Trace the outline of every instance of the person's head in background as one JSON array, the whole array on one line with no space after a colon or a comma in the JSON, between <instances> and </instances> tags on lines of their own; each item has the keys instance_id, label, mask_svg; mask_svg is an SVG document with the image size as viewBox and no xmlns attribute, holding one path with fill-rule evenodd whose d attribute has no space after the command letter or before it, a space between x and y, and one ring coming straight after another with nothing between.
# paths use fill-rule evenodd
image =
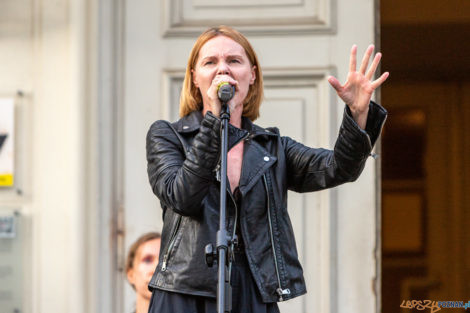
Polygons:
<instances>
[{"instance_id":1,"label":"person's head in background","mask_svg":"<svg viewBox=\"0 0 470 313\"><path fill-rule=\"evenodd\" d=\"M136 313L147 312L151 295L151 293L148 289L148 285L150 281L158 262L160 247L161 237L160 233L154 232L150 232L139 237L131 246L128 253L126 263L126 272L128 281L136 292Z\"/></svg>"}]
</instances>

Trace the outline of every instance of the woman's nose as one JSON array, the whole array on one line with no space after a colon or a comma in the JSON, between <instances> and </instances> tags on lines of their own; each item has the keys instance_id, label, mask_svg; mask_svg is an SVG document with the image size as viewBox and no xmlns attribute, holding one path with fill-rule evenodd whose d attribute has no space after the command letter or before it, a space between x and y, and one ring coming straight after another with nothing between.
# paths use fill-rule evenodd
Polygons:
<instances>
[{"instance_id":1,"label":"woman's nose","mask_svg":"<svg viewBox=\"0 0 470 313\"><path fill-rule=\"evenodd\" d=\"M226 62L219 62L218 67L218 69L217 74L220 75L225 75L229 74L229 68Z\"/></svg>"}]
</instances>

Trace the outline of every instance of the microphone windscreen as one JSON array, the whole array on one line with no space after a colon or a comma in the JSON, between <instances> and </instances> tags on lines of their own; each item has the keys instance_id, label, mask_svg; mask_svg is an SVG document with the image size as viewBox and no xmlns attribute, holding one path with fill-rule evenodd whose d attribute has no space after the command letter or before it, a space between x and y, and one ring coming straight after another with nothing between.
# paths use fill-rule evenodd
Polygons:
<instances>
[{"instance_id":1,"label":"microphone windscreen","mask_svg":"<svg viewBox=\"0 0 470 313\"><path fill-rule=\"evenodd\" d=\"M219 85L218 90L218 97L220 101L225 103L229 101L234 95L235 91L235 87L231 85L228 83L223 83Z\"/></svg>"}]
</instances>

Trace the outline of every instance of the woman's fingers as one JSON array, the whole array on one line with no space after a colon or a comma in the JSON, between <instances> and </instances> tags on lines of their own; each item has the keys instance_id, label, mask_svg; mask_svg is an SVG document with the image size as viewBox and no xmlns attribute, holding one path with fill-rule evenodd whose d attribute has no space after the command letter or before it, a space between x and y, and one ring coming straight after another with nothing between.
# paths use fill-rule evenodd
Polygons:
<instances>
[{"instance_id":1,"label":"woman's fingers","mask_svg":"<svg viewBox=\"0 0 470 313\"><path fill-rule=\"evenodd\" d=\"M368 62L369 64L370 57L374 49L374 45L371 44L367 49L362 60L362 62L359 71L361 74L365 74L367 68Z\"/></svg>"},{"instance_id":2,"label":"woman's fingers","mask_svg":"<svg viewBox=\"0 0 470 313\"><path fill-rule=\"evenodd\" d=\"M340 92L342 89L342 87L340 83L335 77L331 76L329 76L327 80L328 80L328 81L337 92Z\"/></svg>"},{"instance_id":3,"label":"woman's fingers","mask_svg":"<svg viewBox=\"0 0 470 313\"><path fill-rule=\"evenodd\" d=\"M382 55L380 54L382 53L377 53L375 56L371 65L365 76L366 76L367 79L371 80L373 77L380 61Z\"/></svg>"},{"instance_id":4,"label":"woman's fingers","mask_svg":"<svg viewBox=\"0 0 470 313\"><path fill-rule=\"evenodd\" d=\"M356 66L357 46L353 44L351 51L348 77L346 82L343 86L334 76L329 76L327 80L344 101L343 97L351 98L349 102L354 102L355 98L360 96L364 92L370 92L371 87L373 91L380 86L389 76L388 72L383 73L378 79L371 81L373 78L380 62L382 55L381 53L376 53L369 68L367 68L369 63L370 58L374 50L374 45L370 44L367 48L363 57L359 71L356 71Z\"/></svg>"},{"instance_id":5,"label":"woman's fingers","mask_svg":"<svg viewBox=\"0 0 470 313\"><path fill-rule=\"evenodd\" d=\"M213 80L213 84L216 85L221 84L219 83L227 82L234 85L238 82L233 79L233 78L228 75L216 75L214 79Z\"/></svg>"},{"instance_id":6,"label":"woman's fingers","mask_svg":"<svg viewBox=\"0 0 470 313\"><path fill-rule=\"evenodd\" d=\"M374 90L380 86L388 77L389 76L389 72L385 72L377 79L371 83L371 85Z\"/></svg>"},{"instance_id":7,"label":"woman's fingers","mask_svg":"<svg viewBox=\"0 0 470 313\"><path fill-rule=\"evenodd\" d=\"M350 60L350 64L349 71L351 72L355 72L356 70L356 64L357 46L355 45L353 45L351 49Z\"/></svg>"}]
</instances>

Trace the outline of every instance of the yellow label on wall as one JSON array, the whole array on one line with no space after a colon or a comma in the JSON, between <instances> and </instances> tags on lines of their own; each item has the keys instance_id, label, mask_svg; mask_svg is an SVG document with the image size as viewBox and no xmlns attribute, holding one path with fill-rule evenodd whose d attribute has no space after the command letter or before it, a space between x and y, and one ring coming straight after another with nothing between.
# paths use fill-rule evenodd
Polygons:
<instances>
[{"instance_id":1,"label":"yellow label on wall","mask_svg":"<svg viewBox=\"0 0 470 313\"><path fill-rule=\"evenodd\" d=\"M0 174L0 186L4 186L5 187L9 186L13 186L13 175L11 174Z\"/></svg>"},{"instance_id":2,"label":"yellow label on wall","mask_svg":"<svg viewBox=\"0 0 470 313\"><path fill-rule=\"evenodd\" d=\"M13 186L14 180L14 160L15 156L14 149L14 98L0 98L0 187L9 187Z\"/></svg>"}]
</instances>

